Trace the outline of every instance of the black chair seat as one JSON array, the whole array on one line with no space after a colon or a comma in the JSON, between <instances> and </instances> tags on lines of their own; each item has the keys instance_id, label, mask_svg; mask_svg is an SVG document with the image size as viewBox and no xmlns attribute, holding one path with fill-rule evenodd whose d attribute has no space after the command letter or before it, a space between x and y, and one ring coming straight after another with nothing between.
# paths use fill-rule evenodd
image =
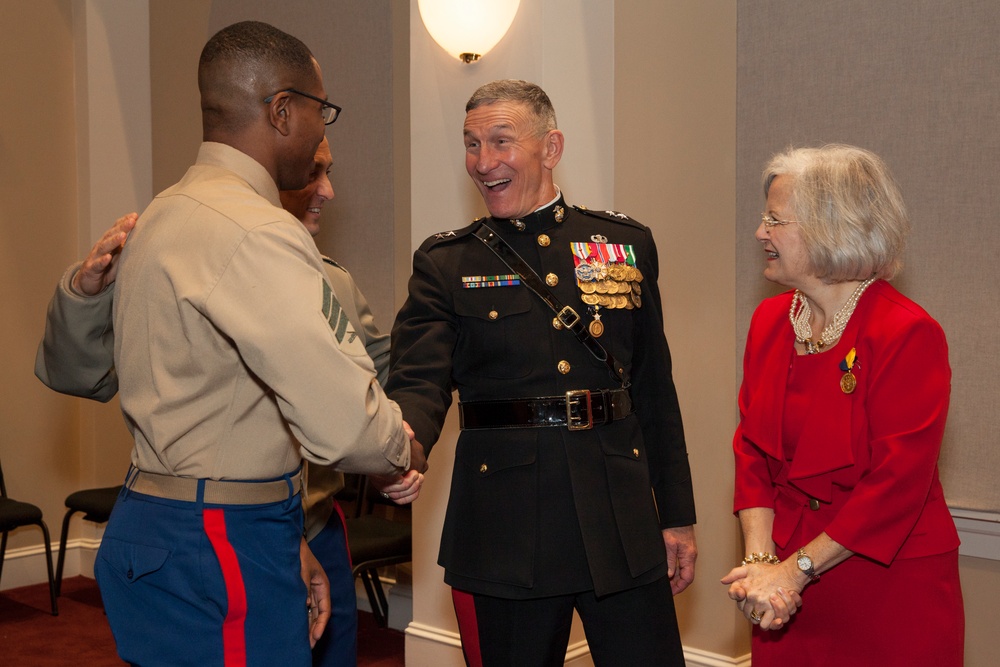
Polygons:
<instances>
[{"instance_id":1,"label":"black chair seat","mask_svg":"<svg viewBox=\"0 0 1000 667\"><path fill-rule=\"evenodd\" d=\"M40 508L32 504L21 502L7 498L0 498L0 532L6 532L22 526L36 524L42 522L42 512Z\"/></svg>"},{"instance_id":2,"label":"black chair seat","mask_svg":"<svg viewBox=\"0 0 1000 667\"><path fill-rule=\"evenodd\" d=\"M116 486L81 490L71 494L64 500L68 510L64 517L59 545L55 581L56 596L60 595L69 525L70 520L75 513L83 513L86 520L98 523L105 523L109 518L122 486Z\"/></svg>"},{"instance_id":3,"label":"black chair seat","mask_svg":"<svg viewBox=\"0 0 1000 667\"><path fill-rule=\"evenodd\" d=\"M71 494L65 499L65 506L77 512L83 512L85 520L102 523L107 521L122 486L82 490Z\"/></svg>"},{"instance_id":4,"label":"black chair seat","mask_svg":"<svg viewBox=\"0 0 1000 667\"><path fill-rule=\"evenodd\" d=\"M349 545L353 565L372 567L371 562L404 558L395 562L406 562L411 558L412 528L411 524L394 521L370 515L357 518L347 518L346 525Z\"/></svg>"},{"instance_id":5,"label":"black chair seat","mask_svg":"<svg viewBox=\"0 0 1000 667\"><path fill-rule=\"evenodd\" d=\"M0 575L2 575L3 562L5 557L9 531L25 526L36 525L42 530L43 535L51 604L51 612L53 616L58 616L57 599L57 593L53 573L50 534L43 519L42 509L32 504L18 501L8 497L2 466L0 466L0 534Z\"/></svg>"}]
</instances>

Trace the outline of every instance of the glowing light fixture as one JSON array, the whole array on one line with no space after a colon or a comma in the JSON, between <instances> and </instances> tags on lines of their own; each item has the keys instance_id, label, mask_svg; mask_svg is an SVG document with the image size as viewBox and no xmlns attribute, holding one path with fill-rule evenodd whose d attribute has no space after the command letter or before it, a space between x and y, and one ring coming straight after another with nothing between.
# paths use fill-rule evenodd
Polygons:
<instances>
[{"instance_id":1,"label":"glowing light fixture","mask_svg":"<svg viewBox=\"0 0 1000 667\"><path fill-rule=\"evenodd\" d=\"M418 0L418 8L424 24L431 36L445 51L467 63L478 60L497 44L507 32L518 10L520 0Z\"/></svg>"}]
</instances>

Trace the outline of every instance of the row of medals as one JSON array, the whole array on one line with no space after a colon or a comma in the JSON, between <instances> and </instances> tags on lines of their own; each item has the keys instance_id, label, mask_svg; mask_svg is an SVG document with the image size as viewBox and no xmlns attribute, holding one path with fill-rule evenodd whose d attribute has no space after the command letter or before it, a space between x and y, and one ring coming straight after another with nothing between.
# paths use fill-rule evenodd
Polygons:
<instances>
[{"instance_id":1,"label":"row of medals","mask_svg":"<svg viewBox=\"0 0 1000 667\"><path fill-rule=\"evenodd\" d=\"M598 337L604 332L604 326L600 319L599 308L632 310L641 306L641 283L643 277L639 269L633 266L617 263L613 264L591 261L577 265L575 272L578 286L581 291L581 300L589 306L594 318L588 326L591 335Z\"/></svg>"}]
</instances>

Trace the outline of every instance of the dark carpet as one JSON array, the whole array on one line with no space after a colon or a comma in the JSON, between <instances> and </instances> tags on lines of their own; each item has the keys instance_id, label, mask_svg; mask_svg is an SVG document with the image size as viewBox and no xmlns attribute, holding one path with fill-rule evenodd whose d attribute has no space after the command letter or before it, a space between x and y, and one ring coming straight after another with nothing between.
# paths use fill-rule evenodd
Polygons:
<instances>
[{"instance_id":1,"label":"dark carpet","mask_svg":"<svg viewBox=\"0 0 1000 667\"><path fill-rule=\"evenodd\" d=\"M59 604L59 616L51 617L47 583L0 592L0 664L11 667L121 667L125 664L116 655L113 638L104 613L97 585L92 579L79 576L64 579ZM359 612L358 667L404 667L404 634L398 631L379 628L370 613Z\"/></svg>"}]
</instances>

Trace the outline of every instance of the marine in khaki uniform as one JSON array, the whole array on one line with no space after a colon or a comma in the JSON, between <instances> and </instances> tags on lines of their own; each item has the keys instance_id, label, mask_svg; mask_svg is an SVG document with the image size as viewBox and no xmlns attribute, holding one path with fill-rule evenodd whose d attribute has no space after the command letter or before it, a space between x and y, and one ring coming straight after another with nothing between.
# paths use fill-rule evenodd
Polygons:
<instances>
[{"instance_id":1,"label":"marine in khaki uniform","mask_svg":"<svg viewBox=\"0 0 1000 667\"><path fill-rule=\"evenodd\" d=\"M219 31L204 48L199 68L205 138L196 163L179 183L158 196L145 212L121 254L114 297L114 349L123 413L135 440L131 469L102 541L95 570L121 658L139 664L311 664L309 599L328 614L322 583L310 596L301 579L302 517L298 472L302 458L359 472L393 475L405 471L420 447L411 443L396 406L380 390L372 363L361 344L333 326L339 314L320 256L301 223L279 208L278 188L291 190L305 186L326 123L334 119L336 111L327 101L318 65L302 42L264 23L244 22Z\"/></svg>"},{"instance_id":2,"label":"marine in khaki uniform","mask_svg":"<svg viewBox=\"0 0 1000 667\"><path fill-rule=\"evenodd\" d=\"M35 374L49 387L67 394L108 402L118 391L117 373L114 369L112 311L115 258L135 223L135 214L121 218L96 244L86 260L71 266L58 284L48 309L45 333L36 356ZM332 666L352 665L356 660L357 632L356 598L343 521L334 497L343 486L343 474L331 467L305 465L305 532L309 545L331 581L331 618L326 631L313 650L313 665ZM324 257L327 278L348 322L348 336L358 336L372 360L380 383L384 383L389 359L389 336L379 331L367 302L348 271L332 260ZM325 137L316 153L309 183L301 190L279 192L282 206L298 218L313 237L320 231L319 216L323 204L335 195L328 174L333 159ZM419 480L411 494L394 494L398 502L409 502L419 490L420 474L410 471Z\"/></svg>"}]
</instances>

